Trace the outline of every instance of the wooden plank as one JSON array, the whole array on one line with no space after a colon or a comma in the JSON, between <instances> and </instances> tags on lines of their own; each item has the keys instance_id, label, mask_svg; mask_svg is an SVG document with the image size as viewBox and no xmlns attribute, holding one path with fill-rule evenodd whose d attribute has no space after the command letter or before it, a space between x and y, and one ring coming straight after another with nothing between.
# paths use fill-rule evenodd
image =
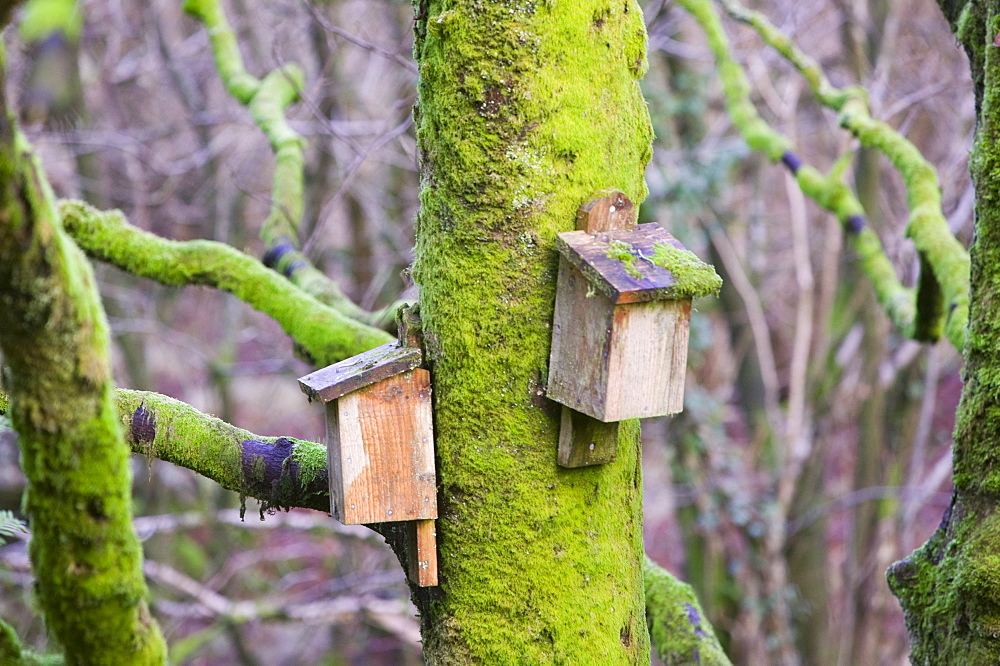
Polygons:
<instances>
[{"instance_id":1,"label":"wooden plank","mask_svg":"<svg viewBox=\"0 0 1000 666\"><path fill-rule=\"evenodd\" d=\"M670 271L646 259L654 255L656 245L665 243L681 249L685 249L671 234L655 223L637 225L630 231L608 231L593 235L583 231L564 232L557 234L557 249L587 277L597 291L601 292L616 304L670 299L675 297L672 290L677 281ZM619 259L608 256L609 247L616 241L627 243L632 247L631 275L629 265Z\"/></svg>"},{"instance_id":2,"label":"wooden plank","mask_svg":"<svg viewBox=\"0 0 1000 666\"><path fill-rule=\"evenodd\" d=\"M614 305L602 295L593 291L584 275L562 256L558 276L547 389L547 397L571 408L597 418L604 412L604 392L608 382L607 353L611 338Z\"/></svg>"},{"instance_id":3,"label":"wooden plank","mask_svg":"<svg viewBox=\"0 0 1000 666\"><path fill-rule=\"evenodd\" d=\"M576 224L576 228L591 234L613 230L629 230L636 225L636 210L632 201L622 192L615 190L608 190L604 195L588 202L578 209Z\"/></svg>"},{"instance_id":4,"label":"wooden plank","mask_svg":"<svg viewBox=\"0 0 1000 666\"><path fill-rule=\"evenodd\" d=\"M562 412L558 453L558 464L564 467L573 468L608 463L616 459L619 426L617 422L605 423L563 405Z\"/></svg>"},{"instance_id":5,"label":"wooden plank","mask_svg":"<svg viewBox=\"0 0 1000 666\"><path fill-rule=\"evenodd\" d=\"M685 249L674 237L657 224L634 225L634 208L622 194L613 192L580 208L577 219L578 231L557 234L557 246L561 254L547 389L547 396L571 409L563 412L558 460L563 466L606 463L614 458L617 442L611 430L588 420L588 416L605 423L677 413L682 410L691 299L677 299L672 288L677 283L671 272L649 261L659 243ZM623 262L620 252L628 253Z\"/></svg>"},{"instance_id":6,"label":"wooden plank","mask_svg":"<svg viewBox=\"0 0 1000 666\"><path fill-rule=\"evenodd\" d=\"M323 402L329 402L373 383L420 366L422 362L422 354L419 348L403 346L398 342L391 342L299 378L300 388L309 396L310 400L317 399Z\"/></svg>"},{"instance_id":7,"label":"wooden plank","mask_svg":"<svg viewBox=\"0 0 1000 666\"><path fill-rule=\"evenodd\" d=\"M327 435L330 476L331 513L344 524L361 524L437 518L437 510L429 371L415 369L389 378L340 398L327 406Z\"/></svg>"},{"instance_id":8,"label":"wooden plank","mask_svg":"<svg viewBox=\"0 0 1000 666\"><path fill-rule=\"evenodd\" d=\"M615 308L612 340L608 352L608 381L602 420L615 421L631 418L646 418L682 412L688 347L691 300L627 304Z\"/></svg>"},{"instance_id":9,"label":"wooden plank","mask_svg":"<svg viewBox=\"0 0 1000 666\"><path fill-rule=\"evenodd\" d=\"M407 552L408 578L419 587L438 586L438 565L436 545L436 520L420 520L407 523L408 537Z\"/></svg>"},{"instance_id":10,"label":"wooden plank","mask_svg":"<svg viewBox=\"0 0 1000 666\"><path fill-rule=\"evenodd\" d=\"M414 303L402 306L398 309L396 318L398 335L399 341L406 346L417 349L423 349L423 339L422 324L419 313L419 303Z\"/></svg>"}]
</instances>

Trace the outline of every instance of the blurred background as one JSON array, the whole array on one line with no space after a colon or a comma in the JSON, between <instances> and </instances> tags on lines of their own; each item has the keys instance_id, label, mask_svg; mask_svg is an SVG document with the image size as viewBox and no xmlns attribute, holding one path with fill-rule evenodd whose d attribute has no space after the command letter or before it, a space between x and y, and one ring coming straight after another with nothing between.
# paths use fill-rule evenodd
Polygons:
<instances>
[{"instance_id":1,"label":"blurred background","mask_svg":"<svg viewBox=\"0 0 1000 666\"><path fill-rule=\"evenodd\" d=\"M697 26L673 2L651 0L643 5L650 39L650 70L643 84L657 134L641 221L658 221L724 275L722 294L696 302L684 414L643 424L647 553L694 587L735 664L906 664L907 646L901 610L883 580L886 567L925 541L939 523L950 493L950 437L961 386L958 354L945 343L931 346L904 341L893 331L849 252L836 219L804 199L784 169L748 152L723 110L714 63ZM259 257L265 249L257 234L268 211L273 155L246 110L226 94L215 70L205 30L174 1L85 0L80 35L24 40L8 32L11 75L28 133L40 152L57 194L124 211L132 223L171 239L218 239ZM240 522L239 497L172 465L135 459L135 497L155 607L177 664L420 664L419 631L397 561L377 535L308 510L277 514L261 522L252 502ZM407 288L401 272L410 262L418 179L411 112L415 97L411 4L392 0L342 0L314 6L301 1L224 2L250 72L259 76L288 61L305 67L307 90L289 116L309 142L303 244L310 257L364 308L387 306ZM322 410L308 404L294 379L308 371L276 324L225 294L204 288L171 289L98 265L102 294L113 329L115 374L120 386L163 392L256 433L323 440ZM873 115L901 130L939 171L949 225L966 245L971 238L972 191L966 168L975 117L967 62L932 0L764 0L754 4L821 63L836 86L859 82L869 90ZM749 31L727 20L737 57L746 67L760 114L792 139L805 162L825 170L852 144L832 113L817 106L799 76ZM884 158L860 149L848 174L899 273L912 285L918 261L903 234L907 213L901 181ZM45 629L31 609L31 580L24 543L0 545L0 613L39 649L46 645ZM23 485L12 436L0 433L0 509L17 510Z\"/></svg>"}]
</instances>

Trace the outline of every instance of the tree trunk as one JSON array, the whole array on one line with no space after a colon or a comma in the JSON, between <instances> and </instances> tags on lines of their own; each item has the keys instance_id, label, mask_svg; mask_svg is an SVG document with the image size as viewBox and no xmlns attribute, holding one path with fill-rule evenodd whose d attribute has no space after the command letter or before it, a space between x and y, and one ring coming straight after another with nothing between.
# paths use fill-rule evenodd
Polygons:
<instances>
[{"instance_id":1,"label":"tree trunk","mask_svg":"<svg viewBox=\"0 0 1000 666\"><path fill-rule=\"evenodd\" d=\"M128 450L116 421L113 399L107 325L89 263L63 232L51 193L37 161L16 125L5 95L3 48L0 44L0 347L6 367L4 384L10 391L10 419L18 432L22 467L29 484L23 504L32 528L30 550L37 598L50 632L63 645L67 664L160 664L166 660L166 648L158 626L149 611L139 542L132 527L131 476ZM18 649L6 627L5 658Z\"/></svg>"},{"instance_id":2,"label":"tree trunk","mask_svg":"<svg viewBox=\"0 0 1000 666\"><path fill-rule=\"evenodd\" d=\"M502 663L649 663L649 640L643 617L641 481L637 426L629 421L620 430L617 461L607 465L565 470L556 465L560 407L544 398L557 264L554 234L574 227L576 209L603 188L619 188L638 203L645 195L643 172L651 153L651 123L637 83L646 68L645 28L635 0L584 0L572 3L463 0L448 3L419 1L415 50L421 74L417 112L422 184L415 277L420 284L426 347L433 370L440 501L440 587L418 594L426 661L431 664Z\"/></svg>"},{"instance_id":3,"label":"tree trunk","mask_svg":"<svg viewBox=\"0 0 1000 666\"><path fill-rule=\"evenodd\" d=\"M996 513L1000 492L1000 461L996 439L1000 428L1000 299L1000 133L1000 1L964 2L940 0L939 4L969 56L975 89L978 125L970 167L976 189L975 240L971 248L970 316L966 335L964 385L955 432L954 457L955 489L951 506L932 538L911 556L893 565L887 576L904 609L914 664L995 664L1000 662L1000 634L996 620L1000 611L1000 514Z\"/></svg>"}]
</instances>

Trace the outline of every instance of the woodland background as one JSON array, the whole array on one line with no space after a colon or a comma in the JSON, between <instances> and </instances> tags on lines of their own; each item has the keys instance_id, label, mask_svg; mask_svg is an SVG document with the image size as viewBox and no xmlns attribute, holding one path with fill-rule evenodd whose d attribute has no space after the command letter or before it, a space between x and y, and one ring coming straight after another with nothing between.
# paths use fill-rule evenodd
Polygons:
<instances>
[{"instance_id":1,"label":"woodland background","mask_svg":"<svg viewBox=\"0 0 1000 666\"><path fill-rule=\"evenodd\" d=\"M793 652L806 664L901 664L908 651L901 610L885 584L884 569L928 539L949 501L951 431L960 390L959 357L946 342L931 347L897 338L850 253L841 251L842 226L803 197L784 170L749 152L723 111L713 60L696 25L673 2L643 2L650 39L650 71L643 84L657 134L642 221L658 220L726 278L721 296L695 303L685 413L643 424L647 554L695 587L734 663L751 663L774 650ZM264 250L257 233L270 205L272 151L244 108L226 94L214 67L205 31L173 1L138 3L89 0L77 63L28 47L8 50L28 136L36 146L59 196L80 196L103 208L121 207L132 223L169 238L222 240L258 257ZM176 664L420 664L419 633L398 563L378 535L303 509L259 519L252 503L241 523L238 496L169 464L135 458L137 513L154 604ZM408 278L418 186L411 109L415 99L411 4L386 0L343 0L325 5L234 0L226 4L250 72L262 73L290 60L305 67L307 90L290 114L293 127L308 139L304 249L362 307L374 309L414 294ZM170 395L250 431L322 441L322 411L301 395L295 378L308 372L277 325L226 294L203 288L172 289L96 265L113 331L116 383ZM754 4L819 61L835 85L859 82L869 90L872 114L899 129L938 170L950 227L968 245L973 194L966 167L974 119L968 63L931 0L782 1ZM793 141L804 161L826 169L851 140L810 97L802 79L752 33L727 20L726 27L753 86L756 109ZM861 150L850 167L870 222L903 277L915 274L917 259L903 235L907 212L902 184L882 158ZM0 548L0 612L29 644L45 647L45 629L31 607L31 581L25 545L17 539ZM23 486L11 433L0 433L0 509L18 510ZM775 606L792 607L794 645L774 647ZM792 505L793 522L777 542L768 523L778 501ZM792 584L772 592L773 567L786 567Z\"/></svg>"}]
</instances>

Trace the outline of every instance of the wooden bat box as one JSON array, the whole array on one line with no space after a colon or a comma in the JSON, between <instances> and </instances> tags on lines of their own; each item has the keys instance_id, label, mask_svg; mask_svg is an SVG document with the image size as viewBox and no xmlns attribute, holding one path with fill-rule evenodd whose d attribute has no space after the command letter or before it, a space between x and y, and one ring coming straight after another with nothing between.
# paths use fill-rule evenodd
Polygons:
<instances>
[{"instance_id":1,"label":"wooden bat box","mask_svg":"<svg viewBox=\"0 0 1000 666\"><path fill-rule=\"evenodd\" d=\"M435 466L432 423L430 373L420 367L422 360L420 349L392 342L302 377L299 382L306 394L325 403L331 511L334 517L346 524L363 524L432 519L437 517Z\"/></svg>"},{"instance_id":2,"label":"wooden bat box","mask_svg":"<svg viewBox=\"0 0 1000 666\"><path fill-rule=\"evenodd\" d=\"M634 206L622 193L615 192L581 207L576 231L559 233L556 239L560 257L547 393L548 398L605 423L682 412L692 297L717 291L719 282L712 268L703 264L657 223L634 225ZM678 256L708 276L703 293L663 266Z\"/></svg>"}]
</instances>

